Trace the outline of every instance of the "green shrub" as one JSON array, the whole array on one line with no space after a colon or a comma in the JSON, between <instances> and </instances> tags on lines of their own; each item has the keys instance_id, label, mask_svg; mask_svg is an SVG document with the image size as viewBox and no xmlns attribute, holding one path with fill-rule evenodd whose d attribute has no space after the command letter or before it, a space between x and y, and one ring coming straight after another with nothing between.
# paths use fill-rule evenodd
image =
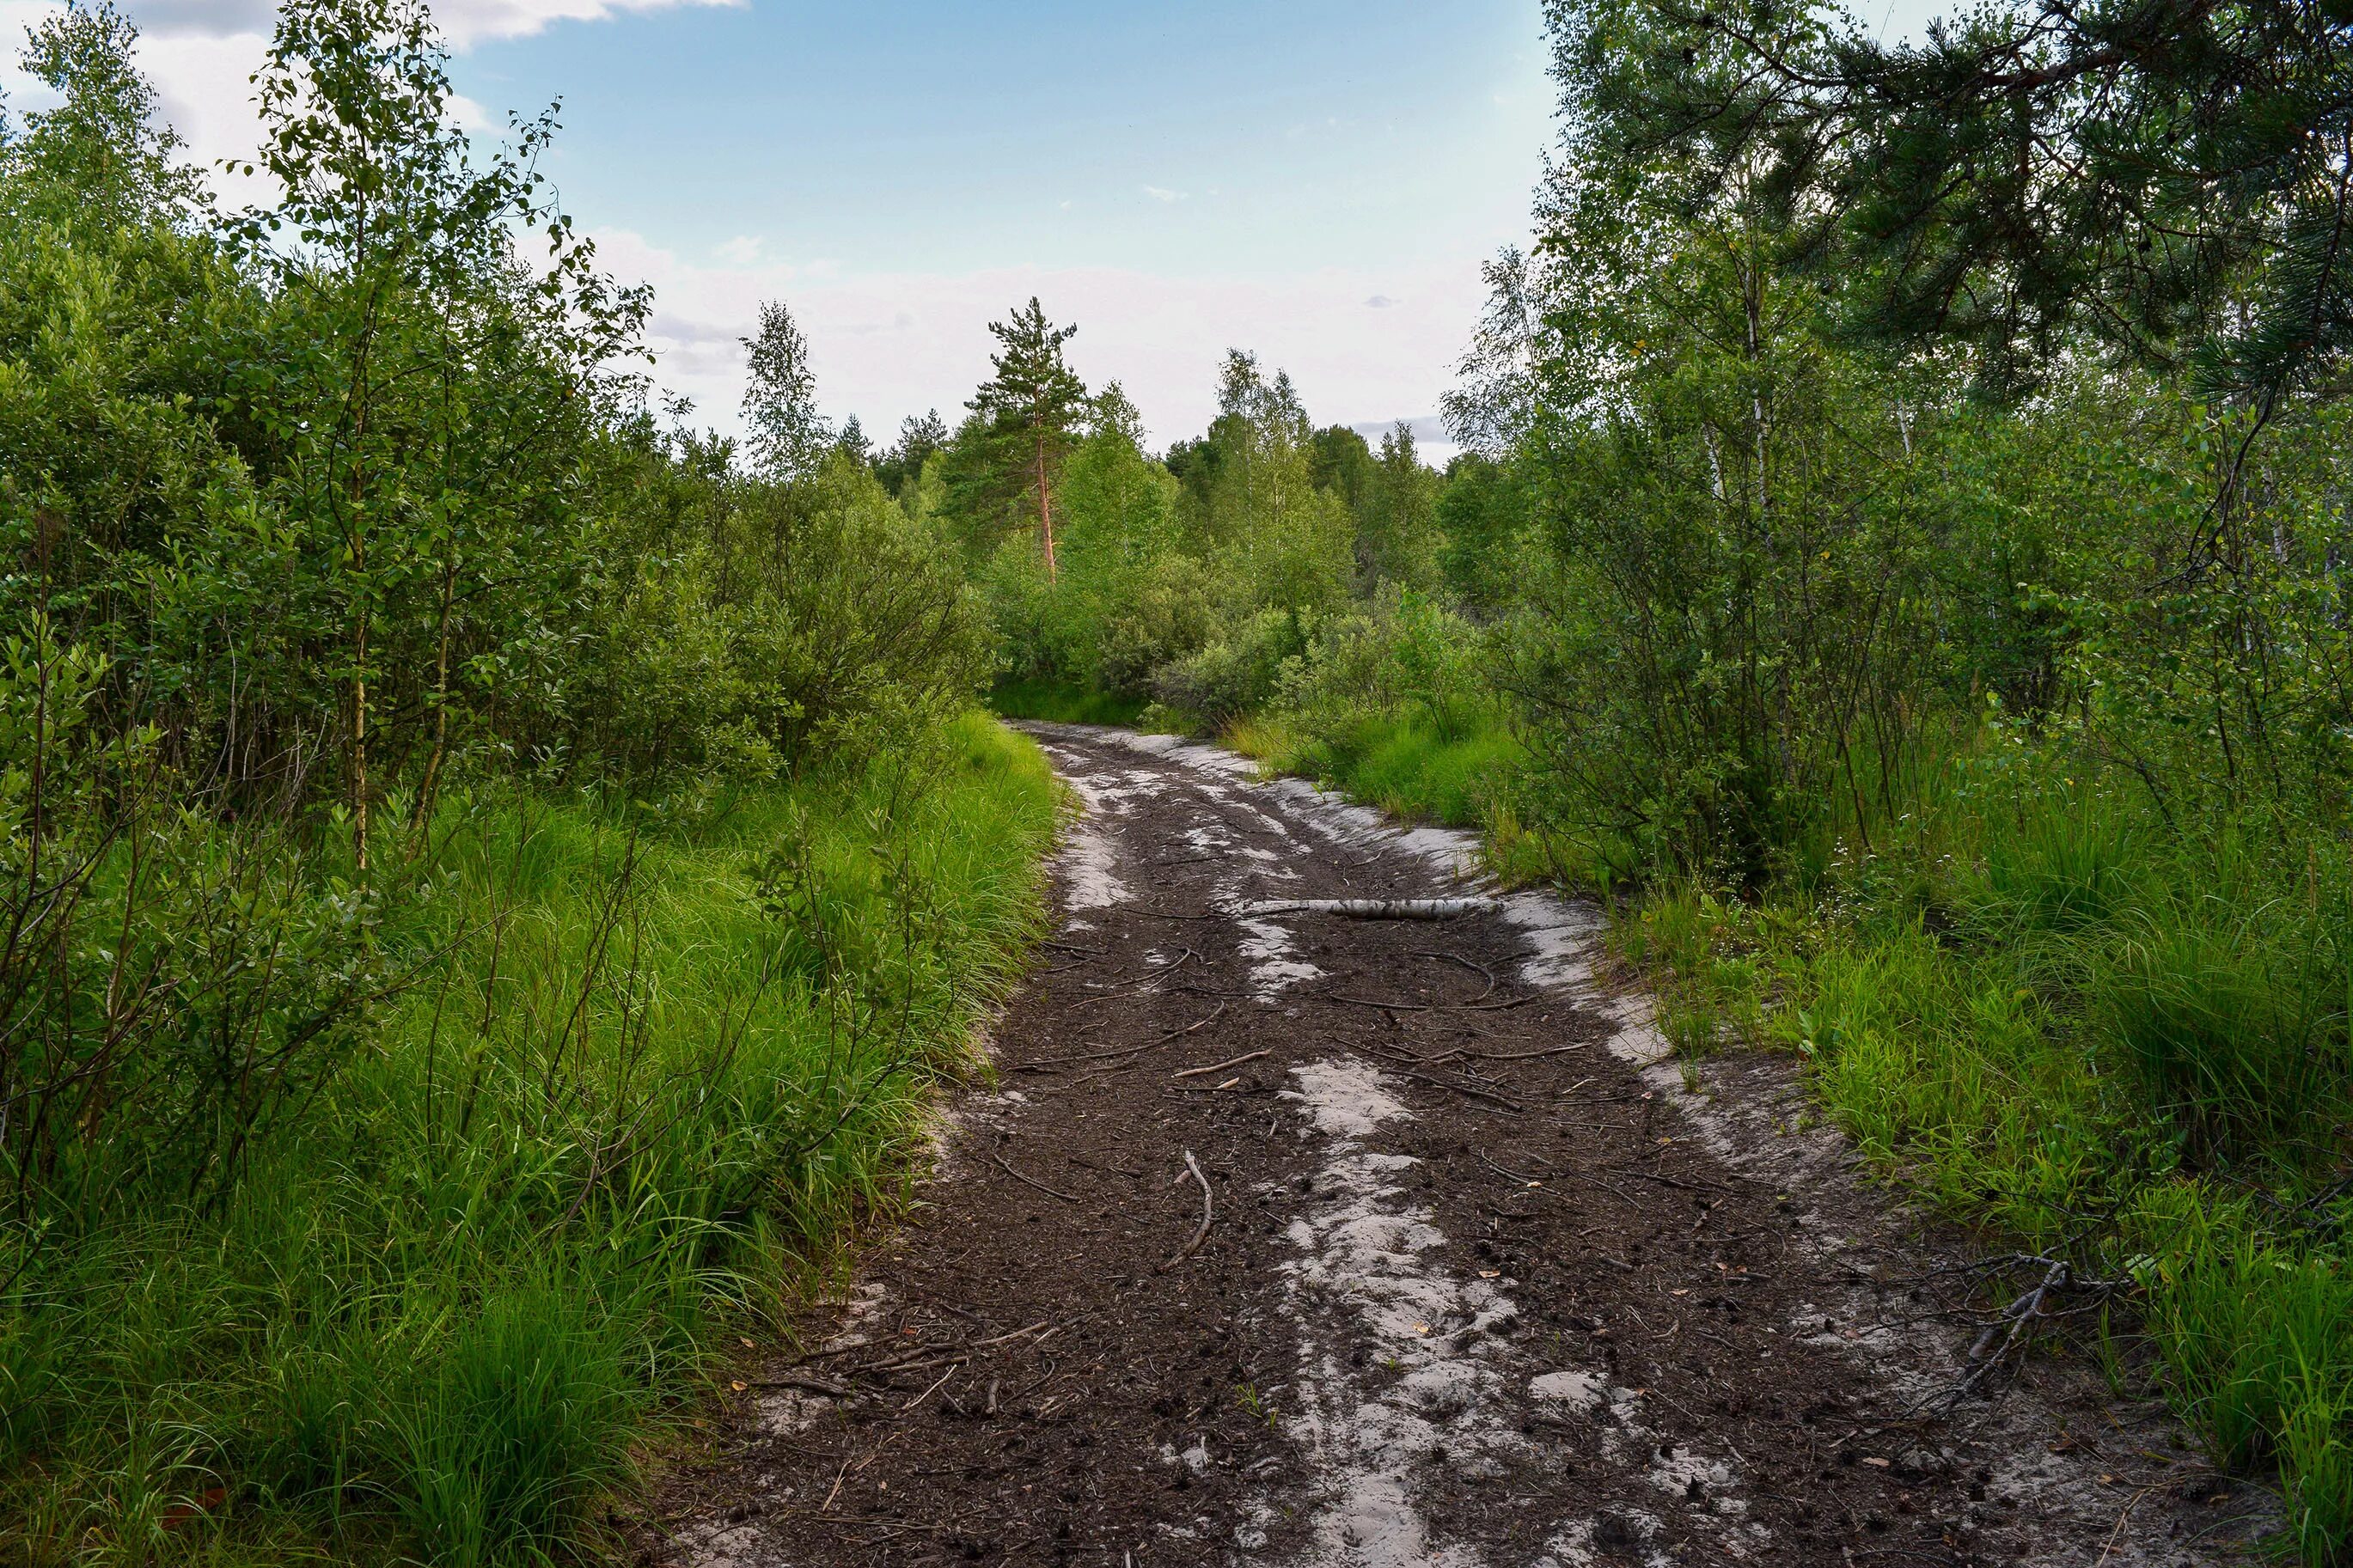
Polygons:
<instances>
[{"instance_id":1,"label":"green shrub","mask_svg":"<svg viewBox=\"0 0 2353 1568\"><path fill-rule=\"evenodd\" d=\"M1214 729L1235 717L1263 708L1276 692L1285 660L1296 658L1305 643L1299 615L1290 610L1268 607L1221 631L1197 652L1158 668L1152 680L1153 693L1157 702L1191 718L1203 728Z\"/></svg>"},{"instance_id":2,"label":"green shrub","mask_svg":"<svg viewBox=\"0 0 2353 1568\"><path fill-rule=\"evenodd\" d=\"M444 797L429 900L394 909L376 938L396 966L447 953L388 1002L357 1050L307 1089L303 1111L252 1138L237 1180L192 1203L178 1172L136 1173L111 1195L90 1182L55 1184L32 1224L0 1231L0 1373L13 1466L0 1487L0 1510L33 1561L130 1561L163 1544L162 1517L225 1489L181 1533L363 1560L540 1561L575 1531L655 1415L690 1392L721 1333L778 1331L856 1215L897 1201L923 1147L927 1085L965 1068L972 1027L1007 984L1040 917L1039 857L1054 825L1051 780L1034 748L970 717L791 782L694 789L649 805L486 786ZM93 1170L119 1171L96 1147L76 1154Z\"/></svg>"}]
</instances>

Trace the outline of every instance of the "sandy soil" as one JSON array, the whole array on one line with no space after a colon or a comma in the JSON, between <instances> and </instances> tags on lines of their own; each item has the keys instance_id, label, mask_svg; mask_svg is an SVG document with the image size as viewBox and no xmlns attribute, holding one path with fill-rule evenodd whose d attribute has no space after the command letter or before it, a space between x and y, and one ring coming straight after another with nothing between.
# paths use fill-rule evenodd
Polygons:
<instances>
[{"instance_id":1,"label":"sandy soil","mask_svg":"<svg viewBox=\"0 0 2353 1568\"><path fill-rule=\"evenodd\" d=\"M2232 1559L2262 1503L2206 1469L2159 1411L2115 1401L2080 1356L2047 1353L1947 1415L1936 1410L1978 1331L1955 1267L1968 1251L1858 1178L1839 1139L1808 1124L1803 1089L1780 1058L1733 1054L1692 1078L1667 1056L1641 1001L1601 982L1591 910L1480 885L1460 835L1408 829L1213 748L1100 729L1031 727L1086 806L1059 858L1062 929L997 1034L999 1081L945 1110L939 1163L912 1223L872 1245L850 1297L812 1327L813 1352L748 1367L722 1439L670 1479L638 1532L647 1560L715 1568L986 1562L1478 1568L1678 1563L2199 1564ZM1338 898L1478 900L1447 919L1373 921L1274 905Z\"/></svg>"}]
</instances>

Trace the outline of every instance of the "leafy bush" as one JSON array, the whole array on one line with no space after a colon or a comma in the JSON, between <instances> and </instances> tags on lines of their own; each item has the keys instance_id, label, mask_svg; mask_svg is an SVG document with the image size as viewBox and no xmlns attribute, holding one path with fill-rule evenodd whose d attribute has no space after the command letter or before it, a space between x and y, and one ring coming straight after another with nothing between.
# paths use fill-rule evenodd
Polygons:
<instances>
[{"instance_id":1,"label":"leafy bush","mask_svg":"<svg viewBox=\"0 0 2353 1568\"><path fill-rule=\"evenodd\" d=\"M1265 706L1277 691L1286 660L1296 658L1305 645L1300 617L1296 611L1269 607L1221 630L1196 652L1161 667L1154 675L1151 688L1157 702L1211 728Z\"/></svg>"},{"instance_id":2,"label":"leafy bush","mask_svg":"<svg viewBox=\"0 0 2353 1568\"><path fill-rule=\"evenodd\" d=\"M598 1491L623 1481L647 1420L691 1388L720 1324L773 1329L854 1214L890 1200L920 1146L918 1113L1034 933L1053 792L1036 753L963 713L991 667L983 615L955 570L850 456L775 478L746 475L725 441L654 424L628 372L649 299L600 276L537 172L551 118L490 153L456 124L442 47L422 6L397 0L290 0L257 81L269 210L222 215L160 129L121 16L79 0L37 24L26 61L56 101L0 127L0 1530L14 1562L283 1559L542 1563L582 1548Z\"/></svg>"},{"instance_id":3,"label":"leafy bush","mask_svg":"<svg viewBox=\"0 0 2353 1568\"><path fill-rule=\"evenodd\" d=\"M1301 658L1283 669L1274 707L1286 720L1310 735L1324 738L1377 717L1411 715L1448 740L1461 739L1493 722L1498 704L1483 668L1487 642L1478 629L1435 600L1392 585L1358 608L1317 623Z\"/></svg>"},{"instance_id":4,"label":"leafy bush","mask_svg":"<svg viewBox=\"0 0 2353 1568\"><path fill-rule=\"evenodd\" d=\"M1104 689L1124 696L1146 696L1155 671L1197 654L1209 642L1218 623L1219 587L1205 566L1187 555L1159 555L1122 574L1109 597L1094 655L1097 678Z\"/></svg>"},{"instance_id":5,"label":"leafy bush","mask_svg":"<svg viewBox=\"0 0 2353 1568\"><path fill-rule=\"evenodd\" d=\"M896 1200L905 1163L920 1155L928 1084L965 1067L974 1023L1007 985L1041 913L1039 860L1054 825L1053 789L1040 757L995 727L965 718L899 751L835 764L824 777L734 791L713 809L501 788L443 797L434 898L390 912L376 939L396 962L437 961L386 1005L361 1047L249 1152L233 1193L195 1201L168 1182L46 1197L37 1223L0 1228L0 1440L21 1460L0 1484L0 1512L36 1563L103 1549L125 1560L174 1544L161 1521L176 1509L180 1541L227 1550L256 1537L317 1547L343 1560L541 1561L582 1525L650 1415L694 1387L709 1345L735 1332L777 1332L854 1213Z\"/></svg>"}]
</instances>

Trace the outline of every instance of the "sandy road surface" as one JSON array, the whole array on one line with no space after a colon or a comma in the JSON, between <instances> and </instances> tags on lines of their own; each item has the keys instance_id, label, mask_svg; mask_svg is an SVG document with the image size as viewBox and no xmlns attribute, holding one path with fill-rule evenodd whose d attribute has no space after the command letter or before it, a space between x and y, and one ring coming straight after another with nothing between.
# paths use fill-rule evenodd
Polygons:
<instances>
[{"instance_id":1,"label":"sandy road surface","mask_svg":"<svg viewBox=\"0 0 2353 1568\"><path fill-rule=\"evenodd\" d=\"M2154 1412L2113 1405L2072 1362L2043 1360L2001 1396L1940 1418L1914 1408L1952 1377L1975 1329L1943 1314L1949 1256L1852 1175L1834 1137L1798 1130L1803 1096L1778 1060L1727 1058L1694 1093L1633 1002L1596 984L1590 911L1523 894L1442 921L1370 921L1261 907L1289 900L1480 896L1454 835L1409 831L1213 749L1104 730L1034 729L1086 806L1057 868L1063 927L997 1032L1000 1086L955 1104L916 1221L875 1247L816 1353L753 1372L729 1440L670 1486L643 1538L649 1559L709 1565L1013 1563L1493 1568L1602 1563L2200 1563L2221 1560L2249 1500L2214 1479Z\"/></svg>"}]
</instances>

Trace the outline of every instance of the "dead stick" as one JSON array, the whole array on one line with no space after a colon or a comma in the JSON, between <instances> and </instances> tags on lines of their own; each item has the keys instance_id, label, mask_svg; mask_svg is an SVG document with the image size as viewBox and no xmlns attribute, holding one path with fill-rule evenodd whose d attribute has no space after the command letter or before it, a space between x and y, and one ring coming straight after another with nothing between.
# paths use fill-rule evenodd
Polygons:
<instances>
[{"instance_id":1,"label":"dead stick","mask_svg":"<svg viewBox=\"0 0 2353 1568\"><path fill-rule=\"evenodd\" d=\"M1228 1068L1267 1057L1271 1052L1266 1049L1260 1049L1229 1058L1216 1064L1179 1071L1171 1075L1173 1079L1182 1079L1214 1073Z\"/></svg>"},{"instance_id":2,"label":"dead stick","mask_svg":"<svg viewBox=\"0 0 2353 1568\"><path fill-rule=\"evenodd\" d=\"M977 1349L999 1344L1034 1333L1048 1327L1051 1320L1042 1320L1025 1328L976 1342L967 1348Z\"/></svg>"},{"instance_id":3,"label":"dead stick","mask_svg":"<svg viewBox=\"0 0 2353 1568\"><path fill-rule=\"evenodd\" d=\"M1211 1186L1190 1149L1184 1151L1184 1161L1187 1171L1200 1185L1204 1199L1204 1212L1197 1231L1183 1248L1158 1266L1158 1271L1166 1271L1198 1250L1209 1231L1214 1218L1214 1205Z\"/></svg>"},{"instance_id":4,"label":"dead stick","mask_svg":"<svg viewBox=\"0 0 2353 1568\"><path fill-rule=\"evenodd\" d=\"M1001 1170L1025 1184L1048 1194L1068 1202L1077 1203L1083 1201L1077 1196L1057 1190L1024 1174L1014 1168L1000 1155L992 1153L991 1158Z\"/></svg>"},{"instance_id":5,"label":"dead stick","mask_svg":"<svg viewBox=\"0 0 2353 1568\"><path fill-rule=\"evenodd\" d=\"M1486 1052L1461 1050L1451 1053L1480 1060L1501 1061L1533 1059L1578 1051L1586 1048L1582 1043L1566 1045L1536 1050L1521 1052Z\"/></svg>"},{"instance_id":6,"label":"dead stick","mask_svg":"<svg viewBox=\"0 0 2353 1568\"><path fill-rule=\"evenodd\" d=\"M1497 988L1499 982L1494 973L1484 965L1454 954L1432 951L1417 951L1413 955L1436 961L1452 963L1482 976L1486 982L1486 987L1477 997L1472 998L1473 1002L1484 1001Z\"/></svg>"},{"instance_id":7,"label":"dead stick","mask_svg":"<svg viewBox=\"0 0 2353 1568\"><path fill-rule=\"evenodd\" d=\"M902 1415L913 1412L950 1379L955 1373L957 1365L952 1363L937 1381L927 1388L902 1409ZM960 1357L957 1364L961 1364Z\"/></svg>"},{"instance_id":8,"label":"dead stick","mask_svg":"<svg viewBox=\"0 0 2353 1568\"><path fill-rule=\"evenodd\" d=\"M1489 1102L1515 1114L1523 1112L1524 1107L1502 1096L1431 1075L1409 1070L1400 1070L1399 1076L1478 1100Z\"/></svg>"},{"instance_id":9,"label":"dead stick","mask_svg":"<svg viewBox=\"0 0 2353 1568\"><path fill-rule=\"evenodd\" d=\"M1199 1029L1213 1021L1226 1010L1226 1005L1221 1004L1212 1013L1191 1025L1169 1031L1144 1045L1111 1048L1103 1051L1036 1059L1015 1065L1010 1071L1037 1071L1060 1064L1101 1060L1140 1054Z\"/></svg>"}]
</instances>

